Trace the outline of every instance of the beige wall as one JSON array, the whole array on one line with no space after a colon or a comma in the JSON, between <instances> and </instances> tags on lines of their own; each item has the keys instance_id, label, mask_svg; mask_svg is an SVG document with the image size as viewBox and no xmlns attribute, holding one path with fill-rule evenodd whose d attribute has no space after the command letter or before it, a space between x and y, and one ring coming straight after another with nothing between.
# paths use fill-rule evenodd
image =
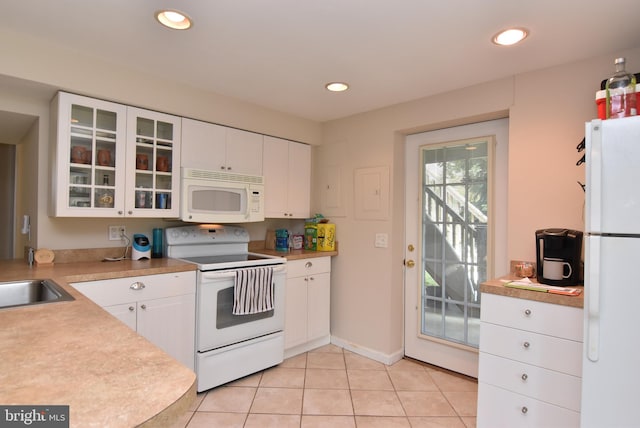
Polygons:
<instances>
[{"instance_id":1,"label":"beige wall","mask_svg":"<svg viewBox=\"0 0 640 428\"><path fill-rule=\"evenodd\" d=\"M403 348L403 277L402 262L404 258L403 135L499 117L510 117L508 204L498 208L506 211L508 222L508 259L535 260L534 231L539 228L560 227L583 229L583 207L584 195L576 181L584 182L584 167L574 165L580 156L575 149L584 136L584 123L596 117L594 98L600 82L612 72L614 58L620 55L626 56L633 69L640 70L640 49L635 49L525 74L378 110L324 124L323 145L315 150L315 195L322 195L327 183L326 171L340 172L343 196L341 209L324 207L322 198L315 198L316 210L336 213L331 219L337 224L337 238L340 244L340 256L334 261L332 276L332 336L365 349L372 355L384 358L398 353ZM353 176L355 169L383 165L391 167L392 192L391 215L386 221L355 220L353 202ZM374 248L374 235L379 232L389 233L389 248ZM505 266L508 260L499 262Z\"/></svg>"}]
</instances>

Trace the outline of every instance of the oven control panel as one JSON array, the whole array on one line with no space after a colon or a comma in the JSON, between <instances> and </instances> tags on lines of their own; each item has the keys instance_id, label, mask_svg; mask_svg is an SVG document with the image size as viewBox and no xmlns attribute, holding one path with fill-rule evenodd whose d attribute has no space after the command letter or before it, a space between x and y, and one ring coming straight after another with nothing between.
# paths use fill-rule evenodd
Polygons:
<instances>
[{"instance_id":1,"label":"oven control panel","mask_svg":"<svg viewBox=\"0 0 640 428\"><path fill-rule=\"evenodd\" d=\"M206 224L200 224L198 225L192 225L169 228L165 230L166 245L206 244L215 243L248 243L250 239L248 232L243 227L232 225Z\"/></svg>"}]
</instances>

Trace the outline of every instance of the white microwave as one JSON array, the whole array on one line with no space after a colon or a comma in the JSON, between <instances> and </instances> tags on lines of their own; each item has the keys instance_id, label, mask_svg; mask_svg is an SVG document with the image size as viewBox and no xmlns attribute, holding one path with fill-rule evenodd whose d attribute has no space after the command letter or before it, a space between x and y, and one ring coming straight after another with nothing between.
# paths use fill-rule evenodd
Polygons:
<instances>
[{"instance_id":1,"label":"white microwave","mask_svg":"<svg viewBox=\"0 0 640 428\"><path fill-rule=\"evenodd\" d=\"M181 181L181 196L180 219L186 222L209 223L235 223L264 221L264 178L260 176L186 168L182 168Z\"/></svg>"}]
</instances>

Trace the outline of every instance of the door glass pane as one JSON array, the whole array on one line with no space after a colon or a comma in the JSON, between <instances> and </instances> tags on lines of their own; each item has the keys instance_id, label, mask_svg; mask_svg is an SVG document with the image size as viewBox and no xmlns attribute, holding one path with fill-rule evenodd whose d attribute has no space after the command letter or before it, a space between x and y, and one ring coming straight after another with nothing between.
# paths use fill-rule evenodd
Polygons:
<instances>
[{"instance_id":1,"label":"door glass pane","mask_svg":"<svg viewBox=\"0 0 640 428\"><path fill-rule=\"evenodd\" d=\"M479 344L480 283L486 280L488 207L487 179L488 175L488 141L481 140L463 144L453 143L443 147L422 149L423 181L423 213L422 236L424 284L422 288L422 333L428 335L474 347Z\"/></svg>"}]
</instances>

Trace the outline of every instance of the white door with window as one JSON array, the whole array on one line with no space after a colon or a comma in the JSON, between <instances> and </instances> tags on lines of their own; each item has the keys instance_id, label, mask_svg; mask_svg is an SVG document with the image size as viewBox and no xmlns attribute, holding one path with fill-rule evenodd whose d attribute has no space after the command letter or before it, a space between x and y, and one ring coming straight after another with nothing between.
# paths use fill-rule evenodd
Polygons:
<instances>
[{"instance_id":1,"label":"white door with window","mask_svg":"<svg viewBox=\"0 0 640 428\"><path fill-rule=\"evenodd\" d=\"M480 315L480 283L493 277L495 272L506 273L506 216L508 119L503 119L407 136L405 151L405 201L406 205L405 234L405 355L432 364L471 376L477 377Z\"/></svg>"}]
</instances>

